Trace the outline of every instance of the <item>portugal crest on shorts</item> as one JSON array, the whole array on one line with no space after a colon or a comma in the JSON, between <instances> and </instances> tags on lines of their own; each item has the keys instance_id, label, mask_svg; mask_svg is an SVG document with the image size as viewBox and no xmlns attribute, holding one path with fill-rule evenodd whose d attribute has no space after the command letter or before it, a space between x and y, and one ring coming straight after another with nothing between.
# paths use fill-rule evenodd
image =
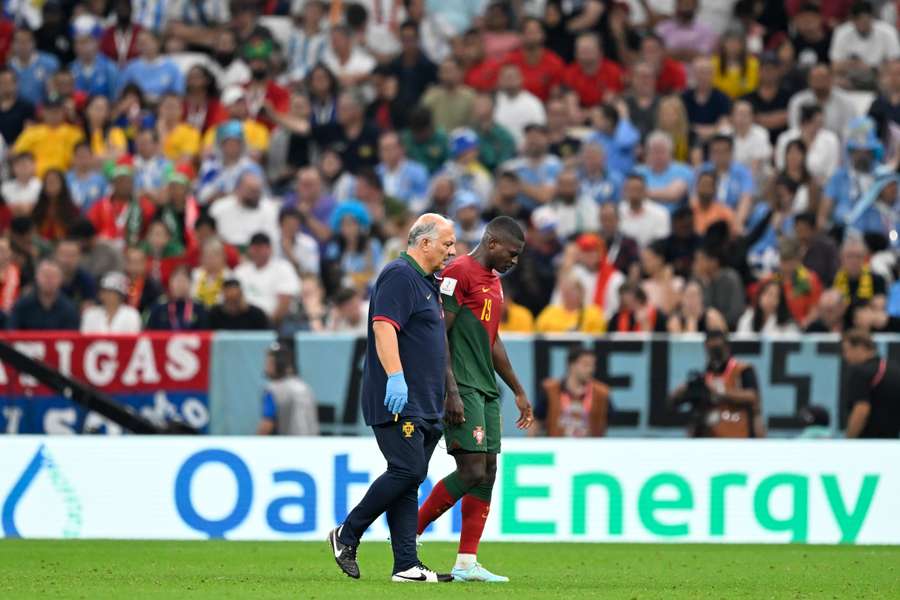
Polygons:
<instances>
[{"instance_id":1,"label":"portugal crest on shorts","mask_svg":"<svg viewBox=\"0 0 900 600\"><path fill-rule=\"evenodd\" d=\"M414 425L409 421L405 421L402 426L402 432L405 438L411 438L414 432Z\"/></svg>"},{"instance_id":2,"label":"portugal crest on shorts","mask_svg":"<svg viewBox=\"0 0 900 600\"><path fill-rule=\"evenodd\" d=\"M473 436L475 440L477 445L482 445L484 438L484 430L482 426L476 426L473 430Z\"/></svg>"}]
</instances>

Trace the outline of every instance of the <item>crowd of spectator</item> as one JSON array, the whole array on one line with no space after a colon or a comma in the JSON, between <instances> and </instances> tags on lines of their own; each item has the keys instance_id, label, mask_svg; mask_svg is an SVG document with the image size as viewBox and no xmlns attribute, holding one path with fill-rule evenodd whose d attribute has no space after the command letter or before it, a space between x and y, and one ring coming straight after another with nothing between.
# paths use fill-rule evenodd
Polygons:
<instances>
[{"instance_id":1,"label":"crowd of spectator","mask_svg":"<svg viewBox=\"0 0 900 600\"><path fill-rule=\"evenodd\" d=\"M505 332L701 332L725 327L739 333L839 332L849 327L900 332L898 161L900 154L900 45L897 32L898 2L860 0L566 0L21 0L3 2L0 36L0 321L8 329L75 329L95 333L149 330L259 329L363 332L369 289L381 267L402 252L410 223L422 212L438 212L456 221L459 255L475 247L488 220L501 214L518 219L527 232L527 246L517 268L506 278Z\"/></svg>"}]
</instances>

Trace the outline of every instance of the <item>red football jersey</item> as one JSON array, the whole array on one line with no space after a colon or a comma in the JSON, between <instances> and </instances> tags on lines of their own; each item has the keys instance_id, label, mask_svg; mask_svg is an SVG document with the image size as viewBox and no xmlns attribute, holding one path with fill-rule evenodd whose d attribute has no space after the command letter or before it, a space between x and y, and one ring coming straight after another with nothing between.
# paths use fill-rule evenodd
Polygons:
<instances>
[{"instance_id":1,"label":"red football jersey","mask_svg":"<svg viewBox=\"0 0 900 600\"><path fill-rule=\"evenodd\" d=\"M496 338L502 316L503 294L500 278L495 271L487 269L470 256L466 255L455 259L444 269L441 293L446 296L452 296L460 310L469 310L487 332L491 348ZM449 306L445 301L445 308Z\"/></svg>"}]
</instances>

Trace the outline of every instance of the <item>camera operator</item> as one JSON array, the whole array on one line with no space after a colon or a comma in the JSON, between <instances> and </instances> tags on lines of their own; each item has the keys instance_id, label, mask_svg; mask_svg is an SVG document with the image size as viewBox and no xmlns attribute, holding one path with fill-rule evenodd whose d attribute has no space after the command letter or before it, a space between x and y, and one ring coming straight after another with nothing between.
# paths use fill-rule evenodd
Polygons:
<instances>
[{"instance_id":1,"label":"camera operator","mask_svg":"<svg viewBox=\"0 0 900 600\"><path fill-rule=\"evenodd\" d=\"M897 438L900 433L900 403L897 398L900 391L900 367L878 355L874 342L867 331L860 329L851 329L845 333L842 342L842 352L844 360L849 366L849 385L851 409L847 424L846 438Z\"/></svg>"},{"instance_id":2,"label":"camera operator","mask_svg":"<svg viewBox=\"0 0 900 600\"><path fill-rule=\"evenodd\" d=\"M732 356L726 334L722 331L712 330L707 335L704 345L707 357L707 365L704 373L692 372L687 383L677 388L670 398L676 406L689 405L693 419L688 431L692 437L747 438L765 436L761 418L757 378L754 368Z\"/></svg>"},{"instance_id":3,"label":"camera operator","mask_svg":"<svg viewBox=\"0 0 900 600\"><path fill-rule=\"evenodd\" d=\"M312 390L308 384L299 378L294 367L294 354L287 345L276 342L270 348L266 356L265 373L269 380L263 400L263 413L257 429L257 435L297 435L314 436L319 434L319 425L317 404Z\"/></svg>"}]
</instances>

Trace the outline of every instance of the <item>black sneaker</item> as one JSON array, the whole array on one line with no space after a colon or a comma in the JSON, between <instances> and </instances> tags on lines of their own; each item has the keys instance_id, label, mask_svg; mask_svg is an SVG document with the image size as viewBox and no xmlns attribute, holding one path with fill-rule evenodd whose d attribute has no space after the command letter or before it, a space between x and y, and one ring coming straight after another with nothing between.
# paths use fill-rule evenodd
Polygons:
<instances>
[{"instance_id":1,"label":"black sneaker","mask_svg":"<svg viewBox=\"0 0 900 600\"><path fill-rule=\"evenodd\" d=\"M392 582L415 583L453 582L453 577L449 574L445 574L437 573L430 569L422 563L418 564L404 571L394 573L391 578Z\"/></svg>"},{"instance_id":2,"label":"black sneaker","mask_svg":"<svg viewBox=\"0 0 900 600\"><path fill-rule=\"evenodd\" d=\"M360 573L356 557L358 546L352 546L341 543L338 538L340 530L339 526L330 532L327 539L336 563L345 574L351 578L360 579Z\"/></svg>"}]
</instances>

